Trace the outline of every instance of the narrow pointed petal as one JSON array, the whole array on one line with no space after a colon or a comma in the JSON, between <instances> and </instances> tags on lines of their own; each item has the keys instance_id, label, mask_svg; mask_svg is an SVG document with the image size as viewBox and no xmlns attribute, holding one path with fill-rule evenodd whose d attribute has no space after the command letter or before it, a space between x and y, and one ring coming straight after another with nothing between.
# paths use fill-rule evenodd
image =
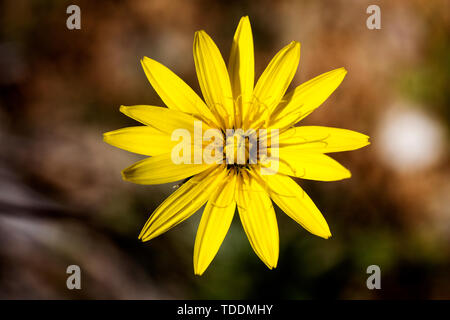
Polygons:
<instances>
[{"instance_id":1,"label":"narrow pointed petal","mask_svg":"<svg viewBox=\"0 0 450 320\"><path fill-rule=\"evenodd\" d=\"M235 193L236 176L233 172L212 195L207 204L204 211L198 229L194 249L194 270L195 274L202 275L209 265L217 253L227 233L232 222L236 206L234 197Z\"/></svg>"},{"instance_id":2,"label":"narrow pointed petal","mask_svg":"<svg viewBox=\"0 0 450 320\"><path fill-rule=\"evenodd\" d=\"M138 126L134 127L128 127L104 133L103 137L105 142L113 146L132 152L144 155L153 156L171 152L172 148L176 145L177 142L171 140L171 136L163 133L159 130L148 126Z\"/></svg>"},{"instance_id":3,"label":"narrow pointed petal","mask_svg":"<svg viewBox=\"0 0 450 320\"><path fill-rule=\"evenodd\" d=\"M323 181L335 181L350 178L351 174L349 170L344 167L335 160L328 156L320 153L306 153L295 150L280 151L278 173L305 179Z\"/></svg>"},{"instance_id":4,"label":"narrow pointed petal","mask_svg":"<svg viewBox=\"0 0 450 320\"><path fill-rule=\"evenodd\" d=\"M254 83L254 52L252 31L249 18L246 16L241 18L241 19L235 33L231 50L228 66L233 96L236 104L236 112L237 120L236 126L241 127L241 119L245 118L252 98Z\"/></svg>"},{"instance_id":5,"label":"narrow pointed petal","mask_svg":"<svg viewBox=\"0 0 450 320\"><path fill-rule=\"evenodd\" d=\"M186 129L190 132L194 133L194 122L199 120L182 112L177 111L166 108L146 105L138 105L134 106L121 106L120 111L129 117L134 119L142 123L157 129L166 134L171 135L175 129ZM206 130L210 127L204 123L202 125L203 130Z\"/></svg>"},{"instance_id":6,"label":"narrow pointed petal","mask_svg":"<svg viewBox=\"0 0 450 320\"><path fill-rule=\"evenodd\" d=\"M148 241L160 235L188 218L199 209L206 202L221 180L225 176L226 170L222 167L218 167L195 176L185 183L175 192L164 201L154 212L150 217L144 226L139 236L142 241Z\"/></svg>"},{"instance_id":7,"label":"narrow pointed petal","mask_svg":"<svg viewBox=\"0 0 450 320\"><path fill-rule=\"evenodd\" d=\"M285 150L295 150L302 151L306 153L327 153L353 150L361 148L370 144L368 136L354 131L339 128L316 126L301 126L289 129L279 135L280 155Z\"/></svg>"},{"instance_id":8,"label":"narrow pointed petal","mask_svg":"<svg viewBox=\"0 0 450 320\"><path fill-rule=\"evenodd\" d=\"M150 185L167 183L181 180L197 174L206 170L214 165L204 163L200 164L175 164L172 160L170 153L156 156L144 159L136 163L122 171L122 176L124 180L138 184Z\"/></svg>"},{"instance_id":9,"label":"narrow pointed petal","mask_svg":"<svg viewBox=\"0 0 450 320\"><path fill-rule=\"evenodd\" d=\"M320 75L302 84L293 90L286 94L271 116L270 127L280 129L292 126L304 118L317 108L330 96L343 80L347 72L344 68L339 68Z\"/></svg>"},{"instance_id":10,"label":"narrow pointed petal","mask_svg":"<svg viewBox=\"0 0 450 320\"><path fill-rule=\"evenodd\" d=\"M194 58L199 84L205 100L213 113L218 117L222 119L223 124L228 127L234 122L234 106L231 86L227 68L219 50L216 45L204 30L196 32L194 42Z\"/></svg>"},{"instance_id":11,"label":"narrow pointed petal","mask_svg":"<svg viewBox=\"0 0 450 320\"><path fill-rule=\"evenodd\" d=\"M209 124L215 123L216 120L211 112L203 101L187 84L168 68L156 61L145 56L141 61L144 71L148 79L152 86L164 102L168 108L177 111L183 112L194 116Z\"/></svg>"},{"instance_id":12,"label":"narrow pointed petal","mask_svg":"<svg viewBox=\"0 0 450 320\"><path fill-rule=\"evenodd\" d=\"M273 110L280 102L295 74L299 63L300 55L300 43L294 41L286 46L275 55L259 79L254 90L254 99L259 105L260 112L271 114Z\"/></svg>"},{"instance_id":13,"label":"narrow pointed petal","mask_svg":"<svg viewBox=\"0 0 450 320\"><path fill-rule=\"evenodd\" d=\"M318 209L310 198L298 184L291 178L287 176L279 174L272 175L262 175L261 178L266 182L272 199L278 206L282 210L290 217L311 233L324 238L329 238L331 235L328 225L326 221Z\"/></svg>"},{"instance_id":14,"label":"narrow pointed petal","mask_svg":"<svg viewBox=\"0 0 450 320\"><path fill-rule=\"evenodd\" d=\"M238 179L236 197L239 214L245 232L253 249L260 259L271 269L277 266L279 251L279 240L278 227L274 209L272 203L266 191L256 180L251 178L243 171L242 174Z\"/></svg>"}]
</instances>

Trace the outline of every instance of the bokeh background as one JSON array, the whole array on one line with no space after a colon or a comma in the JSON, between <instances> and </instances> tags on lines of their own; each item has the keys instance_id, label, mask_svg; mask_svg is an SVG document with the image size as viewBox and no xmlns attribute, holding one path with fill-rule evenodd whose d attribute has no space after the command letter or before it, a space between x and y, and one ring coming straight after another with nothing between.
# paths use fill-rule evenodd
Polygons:
<instances>
[{"instance_id":1,"label":"bokeh background","mask_svg":"<svg viewBox=\"0 0 450 320\"><path fill-rule=\"evenodd\" d=\"M0 4L0 298L125 299L230 299L253 298L307 299L316 298L363 299L450 298L450 200L449 125L450 18L449 1L186 1L180 0L74 1L3 0ZM141 157L112 147L102 142L102 132L136 124L119 112L119 105L147 104L162 105L140 66L140 57L149 56L167 65L199 92L192 55L194 31L204 28L215 40L227 61L233 35L239 18L249 14L254 34L257 77L276 52L293 39L302 42L301 62L292 87L331 69L345 67L349 74L335 93L302 123L347 128L371 135L372 145L363 149L334 156L353 172L352 179L336 182L299 181L324 214L334 236L326 241L310 234L281 212L277 210L280 232L280 255L278 268L270 272L253 252L246 238L237 215L221 249L203 277L194 276L192 262L194 240L201 213L150 242L142 243L137 239L138 233L151 212L174 190L173 185L141 186L121 181L120 171ZM82 272L82 290L66 289L66 267L72 264L80 265ZM366 8L371 4L380 5L382 30L368 30ZM371 264L380 265L382 290L368 290L366 268ZM81 7L81 30L68 30L66 9L72 3Z\"/></svg>"}]
</instances>

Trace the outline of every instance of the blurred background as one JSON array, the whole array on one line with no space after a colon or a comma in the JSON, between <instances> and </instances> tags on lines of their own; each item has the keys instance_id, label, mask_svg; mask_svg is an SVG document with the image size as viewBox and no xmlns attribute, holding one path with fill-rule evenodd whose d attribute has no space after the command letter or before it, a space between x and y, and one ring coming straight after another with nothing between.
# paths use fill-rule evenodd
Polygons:
<instances>
[{"instance_id":1,"label":"blurred background","mask_svg":"<svg viewBox=\"0 0 450 320\"><path fill-rule=\"evenodd\" d=\"M449 128L450 14L449 1L185 1L181 0L83 1L2 0L0 9L0 298L5 299L81 299L227 299L258 298L306 299L317 298L366 299L450 298L450 196ZM293 39L302 42L300 66L291 88L317 75L343 66L349 71L343 83L324 105L304 120L303 124L341 127L369 134L372 144L362 150L332 155L352 171L352 179L336 182L299 181L327 218L333 235L328 241L310 234L281 212L277 211L280 234L280 257L277 269L270 271L253 253L237 216L216 258L202 277L194 276L192 263L194 239L201 212L151 242L141 243L137 237L148 216L174 190L173 185L141 186L121 181L120 171L141 157L112 147L102 141L102 132L137 124L119 112L119 105L163 104L149 84L140 65L140 58L148 56L165 64L200 93L192 55L193 32L204 29L213 37L227 61L235 28L242 15L249 15L254 33L256 72L258 77L276 52ZM381 7L381 30L368 30L366 7L375 3ZM81 290L68 290L66 268L73 263L81 267ZM81 7L81 30L68 30L66 9L71 3ZM381 267L381 290L368 290L366 268L374 264Z\"/></svg>"}]
</instances>

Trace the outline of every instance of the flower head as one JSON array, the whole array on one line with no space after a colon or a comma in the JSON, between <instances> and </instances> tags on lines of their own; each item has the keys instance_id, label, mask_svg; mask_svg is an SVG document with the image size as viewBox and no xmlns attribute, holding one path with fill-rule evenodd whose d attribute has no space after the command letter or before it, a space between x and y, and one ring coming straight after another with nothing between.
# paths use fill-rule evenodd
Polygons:
<instances>
[{"instance_id":1,"label":"flower head","mask_svg":"<svg viewBox=\"0 0 450 320\"><path fill-rule=\"evenodd\" d=\"M324 238L331 236L327 222L310 198L290 176L310 180L331 181L350 178L350 171L325 154L357 149L369 144L367 136L350 130L316 126L293 126L323 103L339 85L347 73L343 67L320 75L285 94L298 66L300 55L300 43L293 41L275 55L255 85L253 38L248 17L242 17L236 30L227 67L214 41L203 31L196 32L194 42L194 59L197 74L204 101L184 82L169 69L146 56L141 62L148 79L168 108L142 105L119 108L123 113L145 125L116 130L104 134L104 141L122 149L149 156L121 172L125 180L140 184L161 184L190 178L156 209L145 224L139 236L142 241L153 239L191 216L206 203L197 233L194 249L194 272L201 275L211 263L226 235L237 207L242 224L251 245L258 257L271 269L277 266L279 247L278 227L272 200L282 210L311 233Z\"/></svg>"}]
</instances>

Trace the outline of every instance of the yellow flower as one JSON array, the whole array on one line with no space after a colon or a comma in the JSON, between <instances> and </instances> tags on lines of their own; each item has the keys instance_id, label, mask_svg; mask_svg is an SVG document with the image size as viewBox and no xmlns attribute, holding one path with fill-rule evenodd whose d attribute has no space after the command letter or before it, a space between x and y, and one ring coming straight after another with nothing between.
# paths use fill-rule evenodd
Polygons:
<instances>
[{"instance_id":1,"label":"yellow flower","mask_svg":"<svg viewBox=\"0 0 450 320\"><path fill-rule=\"evenodd\" d=\"M271 269L277 266L279 247L278 227L272 200L288 215L311 233L324 238L330 238L331 234L327 223L318 209L305 192L290 176L311 180L332 181L350 177L350 172L325 153L358 149L369 144L367 136L350 130L316 126L293 126L323 103L339 85L346 74L346 70L341 68L319 75L284 95L298 67L300 52L300 44L294 41L277 53L254 86L254 56L252 32L248 17L242 17L236 30L227 67L215 43L204 31L196 32L193 51L197 75L205 102L182 80L162 64L146 57L141 62L150 83L165 103L168 108L140 105L120 108L121 112L145 125L120 129L104 134L104 140L111 145L133 152L149 156L121 172L125 180L140 184L160 184L190 178L158 207L145 224L139 236L142 241L147 241L158 236L188 218L206 204L198 229L194 249L194 272L200 276L211 263L226 235L237 207L242 224L252 247L260 259ZM267 158L277 165L274 172L263 174L262 169L268 167L262 155L258 154L256 163L249 163L250 144L248 139L238 134L245 149L245 164L231 163L209 163L195 161L176 164L173 160L173 151L177 144L172 138L175 131L181 127L194 135L194 141L189 140L194 152L205 151L206 143L196 135L196 125L200 120L202 125L200 135L211 129L219 129L224 136L227 129L259 130L268 129L267 134L260 135L257 140L259 146L267 144ZM236 147L229 147L229 136L215 142L225 141L219 157L228 160L227 153ZM275 144L277 135L279 143Z\"/></svg>"}]
</instances>

